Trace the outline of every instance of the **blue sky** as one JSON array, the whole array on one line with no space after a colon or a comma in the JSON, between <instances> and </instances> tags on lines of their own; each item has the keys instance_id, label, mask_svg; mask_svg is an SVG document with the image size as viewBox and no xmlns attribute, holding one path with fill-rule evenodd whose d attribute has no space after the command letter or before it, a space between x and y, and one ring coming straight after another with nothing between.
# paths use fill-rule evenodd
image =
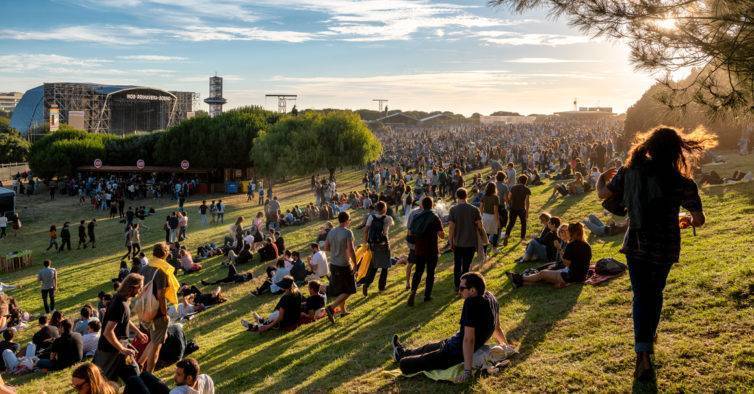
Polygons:
<instances>
[{"instance_id":1,"label":"blue sky","mask_svg":"<svg viewBox=\"0 0 754 394\"><path fill-rule=\"evenodd\" d=\"M338 0L24 0L0 1L0 14L4 16L0 32L0 91L24 91L45 82L66 81L136 84L175 90L197 91L203 99L207 94L208 77L216 72L225 78L225 95L231 107L254 104L272 109L276 103L263 97L266 92L300 94L299 108L376 108L373 98L388 98L390 108L489 113L496 110L510 110L525 113L545 113L570 109L574 97L583 105L610 105L620 112L637 100L652 81L651 75L634 71L628 61L628 51L622 43L590 38L568 27L565 20L549 20L545 9L519 15L502 8L489 8L484 0L374 0L360 1Z\"/></svg>"}]
</instances>

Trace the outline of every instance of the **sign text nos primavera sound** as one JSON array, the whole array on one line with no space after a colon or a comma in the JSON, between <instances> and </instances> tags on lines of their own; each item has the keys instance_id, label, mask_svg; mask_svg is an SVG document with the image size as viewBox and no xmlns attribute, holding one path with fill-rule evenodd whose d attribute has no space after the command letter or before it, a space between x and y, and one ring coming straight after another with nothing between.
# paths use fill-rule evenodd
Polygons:
<instances>
[{"instance_id":1,"label":"sign text nos primavera sound","mask_svg":"<svg viewBox=\"0 0 754 394\"><path fill-rule=\"evenodd\" d=\"M128 94L127 93L126 98L132 100L138 100L161 101L168 101L172 100L172 97L168 96L149 95L143 94Z\"/></svg>"}]
</instances>

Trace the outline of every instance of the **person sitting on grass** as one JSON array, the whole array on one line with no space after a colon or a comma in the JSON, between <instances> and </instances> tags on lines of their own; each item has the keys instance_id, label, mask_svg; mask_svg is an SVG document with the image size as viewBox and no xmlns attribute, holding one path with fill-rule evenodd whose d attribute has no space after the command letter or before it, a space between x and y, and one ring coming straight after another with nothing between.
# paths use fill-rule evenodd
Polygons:
<instances>
[{"instance_id":1,"label":"person sitting on grass","mask_svg":"<svg viewBox=\"0 0 754 394\"><path fill-rule=\"evenodd\" d=\"M92 306L88 304L81 308L80 313L80 317L75 323L74 327L74 331L82 335L86 334L88 325L90 321L99 320L96 315Z\"/></svg>"},{"instance_id":2,"label":"person sitting on grass","mask_svg":"<svg viewBox=\"0 0 754 394\"><path fill-rule=\"evenodd\" d=\"M540 222L545 226L538 237L533 235L531 240L527 246L524 255L516 261L518 263L532 261L554 261L556 252L555 244L558 240L557 235L557 230L561 223L560 218L556 217L551 217L549 213L544 212L539 216Z\"/></svg>"},{"instance_id":3,"label":"person sitting on grass","mask_svg":"<svg viewBox=\"0 0 754 394\"><path fill-rule=\"evenodd\" d=\"M273 328L277 328L288 331L296 329L298 327L304 299L293 279L290 275L286 275L282 280L273 284L278 288L282 289L284 293L271 314L265 319L255 314L256 324L249 323L247 320L241 320L242 326L247 330L261 333L269 330Z\"/></svg>"},{"instance_id":4,"label":"person sitting on grass","mask_svg":"<svg viewBox=\"0 0 754 394\"><path fill-rule=\"evenodd\" d=\"M319 281L313 280L308 283L309 296L303 301L300 323L303 324L315 321L316 320L325 317L326 314L324 308L326 304L326 297L320 292L324 289Z\"/></svg>"},{"instance_id":5,"label":"person sitting on grass","mask_svg":"<svg viewBox=\"0 0 754 394\"><path fill-rule=\"evenodd\" d=\"M307 271L306 266L301 259L300 254L297 250L291 253L292 259L290 273L298 286L304 284L307 276Z\"/></svg>"},{"instance_id":6,"label":"person sitting on grass","mask_svg":"<svg viewBox=\"0 0 754 394\"><path fill-rule=\"evenodd\" d=\"M202 265L194 262L190 252L185 249L180 249L179 253L179 257L181 268L187 273L195 272L202 269Z\"/></svg>"},{"instance_id":7,"label":"person sitting on grass","mask_svg":"<svg viewBox=\"0 0 754 394\"><path fill-rule=\"evenodd\" d=\"M187 296L191 295L195 297L193 300L195 304L200 304L206 307L215 305L226 302L227 298L223 295L221 287L216 287L212 292L208 293L203 292L195 286L186 284L182 284L181 288L179 291L179 295Z\"/></svg>"},{"instance_id":8,"label":"person sitting on grass","mask_svg":"<svg viewBox=\"0 0 754 394\"><path fill-rule=\"evenodd\" d=\"M494 295L486 290L485 278L478 272L467 272L460 278L459 293L464 300L460 321L460 330L451 338L428 344L415 349L407 349L398 341L398 336L394 335L392 340L393 356L403 374L410 375L422 371L443 370L461 363L464 365L464 372L457 380L458 384L471 379L474 352L484 345L493 336L500 345L506 345L507 341L500 326L499 317L499 305Z\"/></svg>"},{"instance_id":9,"label":"person sitting on grass","mask_svg":"<svg viewBox=\"0 0 754 394\"><path fill-rule=\"evenodd\" d=\"M558 194L563 196L574 195L578 195L583 194L586 190L588 184L584 182L583 176L580 172L576 172L574 180L565 184L559 184L554 187L553 192L550 198L552 199L556 198Z\"/></svg>"},{"instance_id":10,"label":"person sitting on grass","mask_svg":"<svg viewBox=\"0 0 754 394\"><path fill-rule=\"evenodd\" d=\"M50 359L40 359L37 363L36 367L48 371L65 369L79 362L83 359L83 341L81 335L72 331L73 326L70 320L64 319L61 323L62 334L54 340L50 349Z\"/></svg>"},{"instance_id":11,"label":"person sitting on grass","mask_svg":"<svg viewBox=\"0 0 754 394\"><path fill-rule=\"evenodd\" d=\"M557 288L561 288L566 286L571 283L581 283L585 280L591 259L592 255L591 247L584 239L584 232L582 223L570 223L568 226L568 233L569 241L563 252L562 258L565 268L561 269L548 269L540 271L533 275L525 276L511 272L505 272L515 287L519 287L536 283L543 282L551 284Z\"/></svg>"},{"instance_id":12,"label":"person sitting on grass","mask_svg":"<svg viewBox=\"0 0 754 394\"><path fill-rule=\"evenodd\" d=\"M251 250L251 245L246 244L238 255L235 259L235 264L238 265L249 263L252 261L253 257ZM228 254L229 260L233 261L231 254L232 250L230 250Z\"/></svg>"},{"instance_id":13,"label":"person sitting on grass","mask_svg":"<svg viewBox=\"0 0 754 394\"><path fill-rule=\"evenodd\" d=\"M277 270L277 266L268 266L266 269L266 278L262 284L256 289L251 292L252 295L256 296L270 292L270 288L272 284L272 278L275 274ZM278 262L282 264L284 263Z\"/></svg>"},{"instance_id":14,"label":"person sitting on grass","mask_svg":"<svg viewBox=\"0 0 754 394\"><path fill-rule=\"evenodd\" d=\"M265 240L265 244L259 249L260 261L264 262L272 260L276 260L279 256L279 251L276 244L273 242L271 237L267 237Z\"/></svg>"},{"instance_id":15,"label":"person sitting on grass","mask_svg":"<svg viewBox=\"0 0 754 394\"><path fill-rule=\"evenodd\" d=\"M582 223L594 234L598 236L610 236L625 233L628 228L628 221L617 222L613 220L610 221L606 224L601 221L596 215L590 213Z\"/></svg>"},{"instance_id":16,"label":"person sitting on grass","mask_svg":"<svg viewBox=\"0 0 754 394\"><path fill-rule=\"evenodd\" d=\"M310 244L310 248L312 253L308 260L308 268L310 279L320 279L329 276L329 268L326 254L320 250L320 247L318 243L315 242Z\"/></svg>"},{"instance_id":17,"label":"person sitting on grass","mask_svg":"<svg viewBox=\"0 0 754 394\"><path fill-rule=\"evenodd\" d=\"M276 268L275 272L270 279L271 280L270 291L273 294L279 294L285 290L277 285L278 281L279 282L286 276L290 275L290 269L285 266L285 260L279 258L276 263Z\"/></svg>"},{"instance_id":18,"label":"person sitting on grass","mask_svg":"<svg viewBox=\"0 0 754 394\"><path fill-rule=\"evenodd\" d=\"M87 332L82 336L83 346L83 351L84 357L89 357L94 356L95 352L96 352L100 336L101 326L101 322L98 320L90 320L87 325Z\"/></svg>"},{"instance_id":19,"label":"person sitting on grass","mask_svg":"<svg viewBox=\"0 0 754 394\"><path fill-rule=\"evenodd\" d=\"M116 385L105 377L97 366L89 362L81 364L73 370L71 378L71 385L78 394L114 394L118 393L118 389Z\"/></svg>"}]
</instances>

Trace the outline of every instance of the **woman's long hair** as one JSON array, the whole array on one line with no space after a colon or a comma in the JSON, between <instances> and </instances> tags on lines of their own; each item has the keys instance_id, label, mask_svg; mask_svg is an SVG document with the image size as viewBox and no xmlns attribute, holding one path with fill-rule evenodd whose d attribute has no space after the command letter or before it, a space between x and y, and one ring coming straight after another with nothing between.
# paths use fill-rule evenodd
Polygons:
<instances>
[{"instance_id":1,"label":"woman's long hair","mask_svg":"<svg viewBox=\"0 0 754 394\"><path fill-rule=\"evenodd\" d=\"M116 391L113 385L109 383L97 366L89 362L81 364L73 370L72 377L86 381L90 385L90 394L116 394Z\"/></svg>"},{"instance_id":2,"label":"woman's long hair","mask_svg":"<svg viewBox=\"0 0 754 394\"><path fill-rule=\"evenodd\" d=\"M629 151L626 163L626 167L630 168L651 161L661 166L665 164L671 165L677 172L686 177L690 178L694 168L705 151L717 146L717 136L708 132L702 125L686 135L681 129L665 126L659 126L649 131L638 135Z\"/></svg>"}]
</instances>

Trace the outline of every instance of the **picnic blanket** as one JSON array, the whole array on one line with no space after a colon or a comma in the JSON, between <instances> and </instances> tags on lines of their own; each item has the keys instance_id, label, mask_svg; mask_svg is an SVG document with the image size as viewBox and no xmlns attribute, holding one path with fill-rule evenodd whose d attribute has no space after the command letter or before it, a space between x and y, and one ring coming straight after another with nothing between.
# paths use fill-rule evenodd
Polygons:
<instances>
[{"instance_id":1,"label":"picnic blanket","mask_svg":"<svg viewBox=\"0 0 754 394\"><path fill-rule=\"evenodd\" d=\"M595 265L591 265L589 270L587 274L587 278L584 283L590 285L597 285L605 282L622 275L626 272L625 271L621 273L612 275L605 275L597 274L595 270Z\"/></svg>"},{"instance_id":2,"label":"picnic blanket","mask_svg":"<svg viewBox=\"0 0 754 394\"><path fill-rule=\"evenodd\" d=\"M484 345L474 353L472 368L474 374L479 373L496 374L511 363L509 358L517 353L516 349L509 345L499 346L501 345L492 346ZM384 372L393 377L403 376L408 377L413 377L423 375L435 381L446 381L455 382L456 378L462 375L464 371L463 362L443 370L423 371L408 375L403 375L399 369Z\"/></svg>"}]
</instances>

